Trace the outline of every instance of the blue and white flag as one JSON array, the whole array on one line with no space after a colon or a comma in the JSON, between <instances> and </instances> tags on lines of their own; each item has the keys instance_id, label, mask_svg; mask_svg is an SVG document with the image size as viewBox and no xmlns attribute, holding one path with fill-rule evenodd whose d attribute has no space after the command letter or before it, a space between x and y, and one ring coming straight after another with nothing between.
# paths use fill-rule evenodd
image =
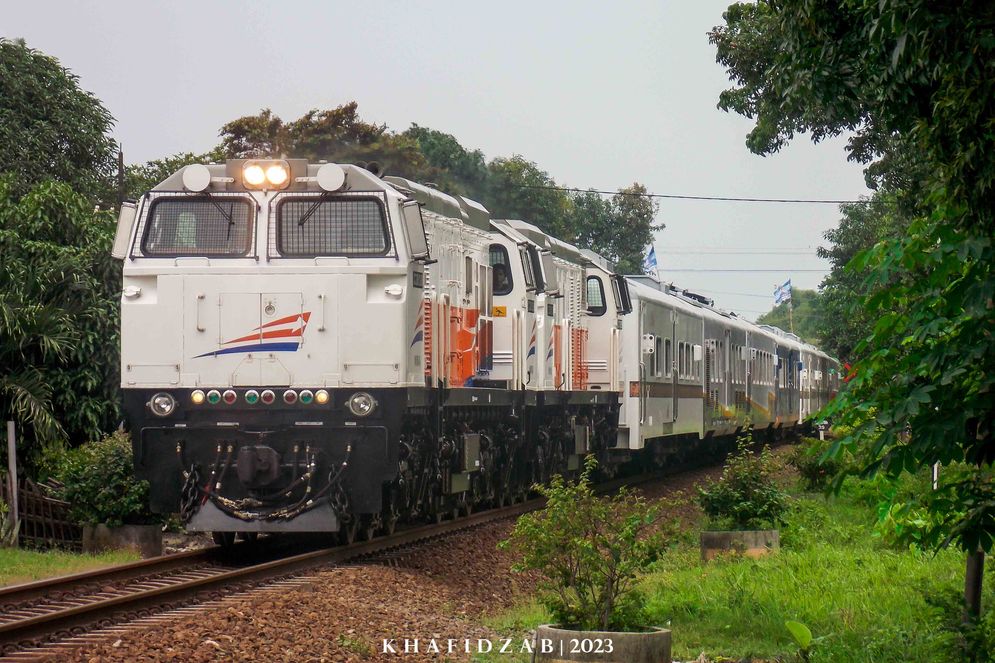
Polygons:
<instances>
[{"instance_id":1,"label":"blue and white flag","mask_svg":"<svg viewBox=\"0 0 995 663\"><path fill-rule=\"evenodd\" d=\"M643 266L644 273L649 274L654 276L658 276L658 265L655 251L655 247L651 245L648 252L644 258L642 268Z\"/></svg>"},{"instance_id":2,"label":"blue and white flag","mask_svg":"<svg viewBox=\"0 0 995 663\"><path fill-rule=\"evenodd\" d=\"M786 301L791 300L791 281L790 279L782 285L775 288L774 295L774 302L776 306Z\"/></svg>"}]
</instances>

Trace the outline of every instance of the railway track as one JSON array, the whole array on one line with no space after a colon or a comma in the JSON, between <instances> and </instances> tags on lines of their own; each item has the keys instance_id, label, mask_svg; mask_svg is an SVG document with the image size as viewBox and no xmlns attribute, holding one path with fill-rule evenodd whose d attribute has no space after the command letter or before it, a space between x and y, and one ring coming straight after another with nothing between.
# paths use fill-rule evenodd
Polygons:
<instances>
[{"instance_id":1,"label":"railway track","mask_svg":"<svg viewBox=\"0 0 995 663\"><path fill-rule=\"evenodd\" d=\"M518 516L541 507L544 500L537 498L504 507L489 509L444 522L401 529L389 536L333 547L320 547L288 555L290 545L237 544L227 551L217 547L165 556L78 574L4 588L0 588L0 662L47 660L62 651L86 645L86 633L128 623L292 578L302 572L326 566L403 556L404 550L463 531ZM623 486L636 486L709 465L717 459L701 459L666 470L611 480L597 486L597 493L612 492Z\"/></svg>"},{"instance_id":2,"label":"railway track","mask_svg":"<svg viewBox=\"0 0 995 663\"><path fill-rule=\"evenodd\" d=\"M270 558L257 561L238 555L240 545L230 555L214 548L161 557L109 568L0 589L0 661L43 660L56 654L58 643L92 631L205 601L283 579L306 570L386 555L461 531L517 516L540 507L540 498L502 508L483 511L450 521L400 530L393 535L343 546L320 548L297 554L281 554L278 548L254 550L250 554ZM251 546L240 544L247 554Z\"/></svg>"}]
</instances>

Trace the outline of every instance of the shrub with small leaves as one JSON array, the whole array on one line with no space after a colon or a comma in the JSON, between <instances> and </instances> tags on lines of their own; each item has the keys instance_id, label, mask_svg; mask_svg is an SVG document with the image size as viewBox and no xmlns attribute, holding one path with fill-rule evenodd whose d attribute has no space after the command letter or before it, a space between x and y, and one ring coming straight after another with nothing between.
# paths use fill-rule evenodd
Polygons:
<instances>
[{"instance_id":1,"label":"shrub with small leaves","mask_svg":"<svg viewBox=\"0 0 995 663\"><path fill-rule=\"evenodd\" d=\"M149 510L148 482L136 479L133 468L131 442L126 434L119 432L97 441L88 443L65 454L58 472L58 478L64 486L61 497L71 503L71 517L80 524L96 524L103 523L109 526L119 526L123 524L145 524L157 522Z\"/></svg>"},{"instance_id":2,"label":"shrub with small leaves","mask_svg":"<svg viewBox=\"0 0 995 663\"><path fill-rule=\"evenodd\" d=\"M828 458L827 453L832 445L831 441L812 438L802 438L801 443L795 447L789 458L789 463L797 469L806 490L817 491L825 489L844 467L842 453Z\"/></svg>"},{"instance_id":3,"label":"shrub with small leaves","mask_svg":"<svg viewBox=\"0 0 995 663\"><path fill-rule=\"evenodd\" d=\"M748 433L739 438L737 451L728 457L721 478L699 489L698 502L716 529L753 530L781 525L788 503L788 495L779 488L774 478L777 464L768 447L763 447L759 454L751 450L752 436Z\"/></svg>"},{"instance_id":4,"label":"shrub with small leaves","mask_svg":"<svg viewBox=\"0 0 995 663\"><path fill-rule=\"evenodd\" d=\"M567 481L556 475L548 485L535 487L547 500L544 509L520 517L509 539L499 544L502 549L511 549L520 556L513 568L517 571L536 571L540 576L541 600L560 626L577 629L622 631L642 629L647 625L642 594L635 587L637 575L656 559L662 549L666 534L657 524L660 506L649 505L643 498L623 489L611 498L595 496L591 480L597 461L589 455L583 472L577 481Z\"/></svg>"}]
</instances>

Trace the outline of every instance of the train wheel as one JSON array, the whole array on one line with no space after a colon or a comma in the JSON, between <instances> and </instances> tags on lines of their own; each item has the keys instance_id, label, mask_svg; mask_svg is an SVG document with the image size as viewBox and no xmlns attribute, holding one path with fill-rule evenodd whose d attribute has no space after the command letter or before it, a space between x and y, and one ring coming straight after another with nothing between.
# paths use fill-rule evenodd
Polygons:
<instances>
[{"instance_id":1,"label":"train wheel","mask_svg":"<svg viewBox=\"0 0 995 663\"><path fill-rule=\"evenodd\" d=\"M345 521L341 523L339 533L339 539L342 544L349 545L355 542L359 529L359 518L352 516Z\"/></svg>"},{"instance_id":2,"label":"train wheel","mask_svg":"<svg viewBox=\"0 0 995 663\"><path fill-rule=\"evenodd\" d=\"M362 516L362 523L360 527L360 533L361 539L367 541L373 540L381 529L382 525L382 520L380 514L369 514Z\"/></svg>"},{"instance_id":3,"label":"train wheel","mask_svg":"<svg viewBox=\"0 0 995 663\"><path fill-rule=\"evenodd\" d=\"M389 536L395 534L397 523L399 518L396 512L394 512L382 519L382 528L384 536Z\"/></svg>"},{"instance_id":4,"label":"train wheel","mask_svg":"<svg viewBox=\"0 0 995 663\"><path fill-rule=\"evenodd\" d=\"M428 516L431 523L438 524L444 520L446 513L445 497L440 493L437 492L433 494L430 503Z\"/></svg>"},{"instance_id":5,"label":"train wheel","mask_svg":"<svg viewBox=\"0 0 995 663\"><path fill-rule=\"evenodd\" d=\"M212 532L212 538L214 543L224 548L229 548L234 545L236 532L216 532Z\"/></svg>"},{"instance_id":6,"label":"train wheel","mask_svg":"<svg viewBox=\"0 0 995 663\"><path fill-rule=\"evenodd\" d=\"M383 534L388 536L394 534L397 524L400 519L399 497L398 492L394 489L386 490L384 510L380 518Z\"/></svg>"}]
</instances>

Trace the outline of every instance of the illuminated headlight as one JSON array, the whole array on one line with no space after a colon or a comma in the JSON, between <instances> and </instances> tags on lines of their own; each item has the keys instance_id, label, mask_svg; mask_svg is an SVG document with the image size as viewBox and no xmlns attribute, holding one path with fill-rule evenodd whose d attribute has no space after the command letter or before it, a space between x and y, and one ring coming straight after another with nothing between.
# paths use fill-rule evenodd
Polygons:
<instances>
[{"instance_id":1,"label":"illuminated headlight","mask_svg":"<svg viewBox=\"0 0 995 663\"><path fill-rule=\"evenodd\" d=\"M347 402L348 408L353 415L362 417L370 414L376 409L376 400L369 394L365 392L357 392L351 396Z\"/></svg>"},{"instance_id":2,"label":"illuminated headlight","mask_svg":"<svg viewBox=\"0 0 995 663\"><path fill-rule=\"evenodd\" d=\"M289 162L282 160L250 160L243 163L241 173L242 183L247 189L284 189L289 185L291 176Z\"/></svg>"},{"instance_id":3,"label":"illuminated headlight","mask_svg":"<svg viewBox=\"0 0 995 663\"><path fill-rule=\"evenodd\" d=\"M262 166L258 164L249 162L244 166L242 174L243 182L247 185L256 187L262 185L266 180L266 174Z\"/></svg>"},{"instance_id":4,"label":"illuminated headlight","mask_svg":"<svg viewBox=\"0 0 995 663\"><path fill-rule=\"evenodd\" d=\"M275 187L280 187L287 182L289 175L287 167L284 164L278 163L269 166L265 171L266 180Z\"/></svg>"},{"instance_id":5,"label":"illuminated headlight","mask_svg":"<svg viewBox=\"0 0 995 663\"><path fill-rule=\"evenodd\" d=\"M191 393L191 400L193 404L198 405L202 404L205 400L205 395L204 391L200 390L196 390Z\"/></svg>"},{"instance_id":6,"label":"illuminated headlight","mask_svg":"<svg viewBox=\"0 0 995 663\"><path fill-rule=\"evenodd\" d=\"M152 396L148 404L151 411L156 415L162 417L169 416L175 409L176 405L176 401L170 394L163 392L159 392Z\"/></svg>"},{"instance_id":7,"label":"illuminated headlight","mask_svg":"<svg viewBox=\"0 0 995 663\"><path fill-rule=\"evenodd\" d=\"M315 392L315 402L321 405L328 403L330 398L328 391L322 389Z\"/></svg>"}]
</instances>

